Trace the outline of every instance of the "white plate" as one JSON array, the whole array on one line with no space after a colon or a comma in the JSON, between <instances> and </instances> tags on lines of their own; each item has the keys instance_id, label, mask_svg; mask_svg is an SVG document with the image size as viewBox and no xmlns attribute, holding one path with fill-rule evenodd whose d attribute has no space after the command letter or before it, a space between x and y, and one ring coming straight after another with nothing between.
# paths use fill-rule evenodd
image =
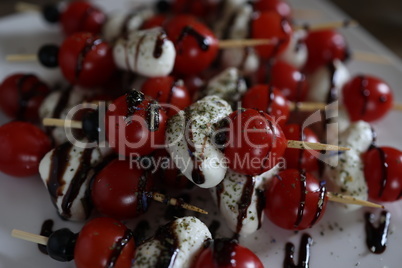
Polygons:
<instances>
[{"instance_id":1,"label":"white plate","mask_svg":"<svg viewBox=\"0 0 402 268\"><path fill-rule=\"evenodd\" d=\"M66 222L59 219L46 191L39 178L15 179L0 173L0 267L42 267L74 267L73 263L59 263L40 253L34 244L11 238L10 233L13 227L38 234L42 222L49 218L55 220L55 228L67 227L78 233L82 224ZM363 215L367 209L363 208L353 213L346 213L341 209L331 204L327 207L327 212L321 222L307 231L314 239L314 244L311 250L311 267L399 267L402 262L401 246L402 238L402 202L385 205L392 214L391 227L387 249L382 255L375 255L369 252L365 244L365 237ZM50 26L41 20L38 14L31 13L11 16L0 19L0 82L8 75L17 72L27 72L34 73L50 84L61 79L59 70L48 71L35 63L6 63L4 59L6 54L36 52L41 45L48 42L60 43L62 38L56 26ZM387 56L395 62L391 65L381 65L353 62L348 65L353 74L358 73L374 74L384 79L394 88L396 100L402 103L402 91L398 88L402 83L402 63L390 52L360 28L343 30L352 48ZM266 220L260 230L241 242L257 253L267 267L283 267L284 247L287 241L295 243L297 253L301 234L280 229ZM400 138L401 128L399 124L401 113L391 112L385 119L374 125L377 131L379 144L392 146L402 149ZM305 1L293 1L295 7L319 9L322 15L313 21L341 19L346 17L325 1L303 0ZM108 11L131 5L136 1L111 1L103 0L98 3ZM150 213L155 224L164 223L161 213L161 205L155 204ZM208 224L217 214L212 205L206 207L212 215L207 219L203 218ZM204 201L199 198L192 198L195 203L205 207ZM208 193L200 190L197 195L204 195L206 200L210 200ZM0 114L0 124L9 120ZM225 234L225 227L222 223L220 230Z\"/></svg>"}]
</instances>

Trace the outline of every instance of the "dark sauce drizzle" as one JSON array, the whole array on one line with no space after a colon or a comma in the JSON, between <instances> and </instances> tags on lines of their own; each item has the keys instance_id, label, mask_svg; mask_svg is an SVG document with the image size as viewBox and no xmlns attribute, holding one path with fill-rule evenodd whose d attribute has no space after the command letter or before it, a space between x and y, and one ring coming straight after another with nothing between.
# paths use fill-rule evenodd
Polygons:
<instances>
[{"instance_id":1,"label":"dark sauce drizzle","mask_svg":"<svg viewBox=\"0 0 402 268\"><path fill-rule=\"evenodd\" d=\"M216 238L216 234L221 225L219 221L215 220L214 219L208 227L209 230L211 234L211 236L213 239Z\"/></svg>"},{"instance_id":2,"label":"dark sauce drizzle","mask_svg":"<svg viewBox=\"0 0 402 268\"><path fill-rule=\"evenodd\" d=\"M163 52L163 46L165 42L167 39L166 34L163 32L161 32L158 36L156 40L155 45L153 52L153 57L157 59L158 58L160 58Z\"/></svg>"},{"instance_id":3,"label":"dark sauce drizzle","mask_svg":"<svg viewBox=\"0 0 402 268\"><path fill-rule=\"evenodd\" d=\"M191 36L197 41L198 45L201 49L201 50L206 51L209 49L209 41L206 37L199 33L190 26L185 26L187 27L184 27L178 38L176 43L177 47L177 51L178 55L183 53L183 48L182 43L184 39L185 38L190 35Z\"/></svg>"},{"instance_id":4,"label":"dark sauce drizzle","mask_svg":"<svg viewBox=\"0 0 402 268\"><path fill-rule=\"evenodd\" d=\"M380 188L378 195L379 199L383 194L387 184L388 172L387 154L385 153L383 149L372 144L369 149L370 150L377 150L380 159L380 163L382 163L381 169L382 173L381 187Z\"/></svg>"},{"instance_id":5,"label":"dark sauce drizzle","mask_svg":"<svg viewBox=\"0 0 402 268\"><path fill-rule=\"evenodd\" d=\"M213 249L213 258L218 267L233 267L232 262L235 250L238 245L238 244L237 240L233 239L226 238L222 238L220 239L215 239L214 241L210 241L210 248L212 245Z\"/></svg>"},{"instance_id":6,"label":"dark sauce drizzle","mask_svg":"<svg viewBox=\"0 0 402 268\"><path fill-rule=\"evenodd\" d=\"M366 239L366 243L370 252L377 254L382 254L385 250L388 236L388 232L391 218L391 213L387 211L382 211L381 213L378 227L374 227L373 222L374 224L374 214L368 213L370 212L365 213L365 223Z\"/></svg>"},{"instance_id":7,"label":"dark sauce drizzle","mask_svg":"<svg viewBox=\"0 0 402 268\"><path fill-rule=\"evenodd\" d=\"M298 227L300 224L303 218L304 211L306 199L306 191L307 187L306 180L306 175L304 170L300 171L300 179L299 177L300 183L300 199L298 211L296 220L294 226L294 227Z\"/></svg>"},{"instance_id":8,"label":"dark sauce drizzle","mask_svg":"<svg viewBox=\"0 0 402 268\"><path fill-rule=\"evenodd\" d=\"M127 229L122 237L113 245L113 249L111 254L105 266L107 268L111 268L115 267L117 261L124 248L130 241L133 237L133 234L131 230L129 229Z\"/></svg>"},{"instance_id":9,"label":"dark sauce drizzle","mask_svg":"<svg viewBox=\"0 0 402 268\"><path fill-rule=\"evenodd\" d=\"M24 120L27 107L28 107L29 102L33 97L40 96L44 96L46 95L38 91L38 89L42 86L46 86L45 84L40 81L39 80L32 84L28 83L30 79L35 79L35 76L33 75L28 74L21 77L17 82L17 88L19 95L19 108L16 116L17 120ZM27 90L23 90L26 84L30 85L30 86Z\"/></svg>"},{"instance_id":10,"label":"dark sauce drizzle","mask_svg":"<svg viewBox=\"0 0 402 268\"><path fill-rule=\"evenodd\" d=\"M56 204L58 197L63 195L62 191L65 184L63 176L68 167L69 159L69 154L74 146L68 142L66 142L54 150L51 157L51 162L49 172L49 178L47 182L48 190L54 204ZM85 149L82 153L79 166L78 166L74 176L63 198L61 207L62 209L61 217L66 218L71 218L71 211L70 211L72 204L78 195L81 187L86 180L91 167L91 156L94 149Z\"/></svg>"},{"instance_id":11,"label":"dark sauce drizzle","mask_svg":"<svg viewBox=\"0 0 402 268\"><path fill-rule=\"evenodd\" d=\"M305 233L306 234L303 234L301 239L299 251L299 258L298 256L299 261L297 265L294 263L294 259L295 247L292 243L287 243L285 249L285 257L283 265L284 268L307 268L309 267L310 255L310 251L313 241L312 237L309 235Z\"/></svg>"},{"instance_id":12,"label":"dark sauce drizzle","mask_svg":"<svg viewBox=\"0 0 402 268\"><path fill-rule=\"evenodd\" d=\"M189 155L191 158L193 163L192 178L195 184L201 184L205 183L205 177L201 169L200 168L201 160L197 158L202 158L203 153L205 148L205 143L207 140L207 135L204 139L204 143L202 149L202 151L199 157L195 157L195 148L193 145L193 140L192 122L189 122L190 118L189 109L185 110L185 126L188 126L188 132L189 130L187 144L189 151Z\"/></svg>"},{"instance_id":13,"label":"dark sauce drizzle","mask_svg":"<svg viewBox=\"0 0 402 268\"><path fill-rule=\"evenodd\" d=\"M363 116L365 115L367 111L368 101L370 95L370 91L366 88L368 83L367 79L364 75L360 75L362 76L359 76L360 82L360 92L363 98L364 102L361 112L362 117Z\"/></svg>"},{"instance_id":14,"label":"dark sauce drizzle","mask_svg":"<svg viewBox=\"0 0 402 268\"><path fill-rule=\"evenodd\" d=\"M40 235L42 236L49 237L53 232L53 228L54 224L53 220L47 219L49 220L44 221L41 227ZM48 255L47 248L45 245L38 244L38 247L39 251L46 255Z\"/></svg>"},{"instance_id":15,"label":"dark sauce drizzle","mask_svg":"<svg viewBox=\"0 0 402 268\"><path fill-rule=\"evenodd\" d=\"M325 198L326 194L326 190L325 181L321 181L320 184L320 188L319 197L318 201L315 215L313 219L310 224L310 227L312 227L316 222L319 218L322 212L322 210L324 206Z\"/></svg>"},{"instance_id":16,"label":"dark sauce drizzle","mask_svg":"<svg viewBox=\"0 0 402 268\"><path fill-rule=\"evenodd\" d=\"M103 42L102 41L101 39L87 39L86 42L85 46L82 48L78 55L76 64L75 69L75 79L78 80L83 69L84 62L86 55L98 45Z\"/></svg>"},{"instance_id":17,"label":"dark sauce drizzle","mask_svg":"<svg viewBox=\"0 0 402 268\"><path fill-rule=\"evenodd\" d=\"M257 205L258 223L258 229L260 229L262 224L262 212L263 212L265 208L266 200L264 190L260 189L256 189L257 201Z\"/></svg>"},{"instance_id":18,"label":"dark sauce drizzle","mask_svg":"<svg viewBox=\"0 0 402 268\"><path fill-rule=\"evenodd\" d=\"M53 111L52 116L54 118L60 118L62 111L66 108L70 98L72 91L73 87L71 84L67 89L63 90L59 99L58 100L56 105Z\"/></svg>"},{"instance_id":19,"label":"dark sauce drizzle","mask_svg":"<svg viewBox=\"0 0 402 268\"><path fill-rule=\"evenodd\" d=\"M238 203L238 211L237 222L235 238L238 238L238 236L243 226L243 220L248 217L247 216L248 209L251 203L255 187L255 179L251 176L248 175L245 183L243 187L242 194Z\"/></svg>"}]
</instances>

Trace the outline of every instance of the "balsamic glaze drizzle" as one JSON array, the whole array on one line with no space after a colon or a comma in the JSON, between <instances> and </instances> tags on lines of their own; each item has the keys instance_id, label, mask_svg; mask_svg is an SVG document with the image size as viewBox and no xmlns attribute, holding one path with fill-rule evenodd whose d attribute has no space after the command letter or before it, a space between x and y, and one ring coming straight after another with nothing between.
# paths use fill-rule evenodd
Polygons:
<instances>
[{"instance_id":1,"label":"balsamic glaze drizzle","mask_svg":"<svg viewBox=\"0 0 402 268\"><path fill-rule=\"evenodd\" d=\"M370 212L365 213L365 223L366 239L366 243L370 252L377 254L382 254L385 250L388 236L388 232L391 218L391 213L387 211L382 211L381 213L378 227L374 227L373 222L374 224L374 214L368 213Z\"/></svg>"},{"instance_id":2,"label":"balsamic glaze drizzle","mask_svg":"<svg viewBox=\"0 0 402 268\"><path fill-rule=\"evenodd\" d=\"M189 122L190 118L189 109L185 110L185 126L188 126L188 131L189 131L188 135L187 144L189 151L189 155L191 158L193 163L192 178L193 182L196 184L201 184L205 183L206 180L204 175L201 169L200 170L201 160L203 157L204 152L205 148L205 144L208 138L209 137L205 136L204 141L202 148L202 151L198 157L195 156L195 148L193 142L194 141L193 136L192 125L193 121Z\"/></svg>"},{"instance_id":3,"label":"balsamic glaze drizzle","mask_svg":"<svg viewBox=\"0 0 402 268\"><path fill-rule=\"evenodd\" d=\"M182 43L185 38L190 35L191 36L197 41L198 45L201 49L201 50L206 51L209 49L209 41L206 37L199 33L190 26L187 26L182 29L182 31L179 36L176 43L177 47L177 53L182 55L183 51L183 47Z\"/></svg>"},{"instance_id":4,"label":"balsamic glaze drizzle","mask_svg":"<svg viewBox=\"0 0 402 268\"><path fill-rule=\"evenodd\" d=\"M295 228L299 226L303 218L304 211L306 199L306 195L307 183L306 175L304 170L300 171L300 179L299 177L300 183L300 199L298 211L296 220L294 226Z\"/></svg>"},{"instance_id":5,"label":"balsamic glaze drizzle","mask_svg":"<svg viewBox=\"0 0 402 268\"><path fill-rule=\"evenodd\" d=\"M360 82L360 92L364 100L364 103L362 108L361 115L363 116L366 114L368 105L368 100L370 95L370 91L366 88L368 83L367 79L364 75L360 75L362 76L359 76Z\"/></svg>"},{"instance_id":6,"label":"balsamic glaze drizzle","mask_svg":"<svg viewBox=\"0 0 402 268\"><path fill-rule=\"evenodd\" d=\"M117 261L124 248L130 241L133 238L133 234L131 230L129 229L127 229L122 237L113 245L113 249L111 254L105 266L105 268L111 268L115 267Z\"/></svg>"},{"instance_id":7,"label":"balsamic glaze drizzle","mask_svg":"<svg viewBox=\"0 0 402 268\"><path fill-rule=\"evenodd\" d=\"M252 199L255 187L255 180L252 176L248 175L247 174L247 179L243 187L242 194L238 203L238 212L236 230L236 236L240 233L243 226L243 220L248 217L247 216L248 209L252 201Z\"/></svg>"},{"instance_id":8,"label":"balsamic glaze drizzle","mask_svg":"<svg viewBox=\"0 0 402 268\"><path fill-rule=\"evenodd\" d=\"M165 42L167 39L166 34L163 32L161 32L158 36L156 40L155 45L153 52L153 57L157 59L158 58L160 58L163 52L163 46Z\"/></svg>"},{"instance_id":9,"label":"balsamic glaze drizzle","mask_svg":"<svg viewBox=\"0 0 402 268\"><path fill-rule=\"evenodd\" d=\"M219 239L215 239L214 241L210 241L210 245L213 249L213 259L218 266L219 267L233 267L233 257L235 252L235 248L238 246L238 242L234 239L223 238Z\"/></svg>"},{"instance_id":10,"label":"balsamic glaze drizzle","mask_svg":"<svg viewBox=\"0 0 402 268\"><path fill-rule=\"evenodd\" d=\"M97 46L101 43L104 42L100 39L92 39L90 38L86 40L86 43L84 47L83 47L78 55L76 64L75 69L75 79L78 80L83 69L84 61L87 54Z\"/></svg>"},{"instance_id":11,"label":"balsamic glaze drizzle","mask_svg":"<svg viewBox=\"0 0 402 268\"><path fill-rule=\"evenodd\" d=\"M69 165L69 155L74 146L68 142L67 142L55 148L51 156L50 163L51 161L47 183L48 190L54 204L57 204L57 198L63 195L63 188L66 183L63 178L65 172ZM61 206L62 211L61 216L64 218L71 218L71 211L70 211L72 204L76 199L83 184L86 180L91 167L91 156L94 149L92 148L83 151L79 161L80 163L63 198Z\"/></svg>"},{"instance_id":12,"label":"balsamic glaze drizzle","mask_svg":"<svg viewBox=\"0 0 402 268\"><path fill-rule=\"evenodd\" d=\"M31 99L37 96L42 96L46 95L38 91L39 88L46 85L40 81L36 79L35 75L27 74L18 79L17 83L17 87L19 98L19 108L17 112L16 119L19 120L24 120L25 118L26 109L28 108L29 102ZM33 84L28 82L32 79L36 80ZM29 84L29 88L25 90L27 84L28 86Z\"/></svg>"},{"instance_id":13,"label":"balsamic glaze drizzle","mask_svg":"<svg viewBox=\"0 0 402 268\"><path fill-rule=\"evenodd\" d=\"M326 202L325 198L327 190L326 192L325 180L320 182L320 187L319 198L317 204L316 212L314 217L310 224L310 227L312 227L320 217L322 210L324 206L324 202Z\"/></svg>"},{"instance_id":14,"label":"balsamic glaze drizzle","mask_svg":"<svg viewBox=\"0 0 402 268\"><path fill-rule=\"evenodd\" d=\"M285 257L283 265L284 268L307 268L309 267L310 255L310 251L313 241L312 237L308 234L304 233L306 234L303 234L301 239L299 251L299 255L298 259L299 261L297 265L294 262L294 257L295 247L292 243L288 243L286 244L285 253Z\"/></svg>"}]
</instances>

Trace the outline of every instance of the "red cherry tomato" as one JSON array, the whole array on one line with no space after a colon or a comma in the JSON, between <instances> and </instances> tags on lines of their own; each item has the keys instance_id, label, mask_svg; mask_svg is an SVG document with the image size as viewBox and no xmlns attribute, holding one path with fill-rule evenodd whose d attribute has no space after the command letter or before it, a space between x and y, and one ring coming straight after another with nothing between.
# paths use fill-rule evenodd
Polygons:
<instances>
[{"instance_id":1,"label":"red cherry tomato","mask_svg":"<svg viewBox=\"0 0 402 268\"><path fill-rule=\"evenodd\" d=\"M304 170L308 172L312 172L318 170L318 165L317 158L310 153L309 150L294 149L290 148L286 148L284 155L286 162L286 169L293 169ZM301 132L301 125L297 124L288 124L290 125L285 125L282 129L285 136L288 140L298 140L317 143L319 140L316 134L309 128L305 128Z\"/></svg>"},{"instance_id":2,"label":"red cherry tomato","mask_svg":"<svg viewBox=\"0 0 402 268\"><path fill-rule=\"evenodd\" d=\"M132 91L117 99L110 105L106 115L105 125L106 129L106 135L112 148L121 155L135 157L148 155L156 149L164 147L166 123L167 117L164 111L160 107L158 103L154 100L144 96L144 94L138 91Z\"/></svg>"},{"instance_id":3,"label":"red cherry tomato","mask_svg":"<svg viewBox=\"0 0 402 268\"><path fill-rule=\"evenodd\" d=\"M273 223L282 228L292 230L301 230L309 228L319 221L325 212L327 201L326 190L325 186L321 185L315 177L309 173L303 173L294 169L289 169L281 172L273 178L267 186L265 192L266 203L265 212L267 216Z\"/></svg>"},{"instance_id":4,"label":"red cherry tomato","mask_svg":"<svg viewBox=\"0 0 402 268\"><path fill-rule=\"evenodd\" d=\"M68 81L73 84L77 84L89 88L102 85L102 84L107 82L112 76L116 69L113 57L112 48L105 42L97 36L90 33L76 33L65 39L60 48L58 59L59 65L63 74Z\"/></svg>"},{"instance_id":5,"label":"red cherry tomato","mask_svg":"<svg viewBox=\"0 0 402 268\"><path fill-rule=\"evenodd\" d=\"M286 2L281 0L258 0L254 2L254 6L257 11L274 11L276 12L283 17L288 18L286 19L291 19L291 9L290 5Z\"/></svg>"},{"instance_id":6,"label":"red cherry tomato","mask_svg":"<svg viewBox=\"0 0 402 268\"><path fill-rule=\"evenodd\" d=\"M174 70L177 73L186 75L197 74L209 67L216 57L218 50L218 41L210 29L206 26L191 16L179 15L168 21L165 27L169 39L174 42L176 50L176 58Z\"/></svg>"},{"instance_id":7,"label":"red cherry tomato","mask_svg":"<svg viewBox=\"0 0 402 268\"><path fill-rule=\"evenodd\" d=\"M225 143L223 149L228 162L228 166L233 170L239 173L249 175L258 175L274 167L280 161L286 147L287 143L286 139L280 128L276 124L270 116L263 112L252 109L237 110L221 121L222 129L218 129L215 138L219 138L219 134L225 133Z\"/></svg>"},{"instance_id":8,"label":"red cherry tomato","mask_svg":"<svg viewBox=\"0 0 402 268\"><path fill-rule=\"evenodd\" d=\"M377 120L384 116L393 107L393 95L392 90L387 83L380 79L372 76L361 75L355 77L346 84L345 85L342 90L343 96L343 102L348 112L351 121L363 120L369 122Z\"/></svg>"},{"instance_id":9,"label":"red cherry tomato","mask_svg":"<svg viewBox=\"0 0 402 268\"><path fill-rule=\"evenodd\" d=\"M171 76L162 77L150 78L146 80L142 86L142 91L145 95L149 96L159 102L165 108L167 116L170 117L176 114L181 110L187 107L191 104L191 100L190 95L182 81L177 81Z\"/></svg>"},{"instance_id":10,"label":"red cherry tomato","mask_svg":"<svg viewBox=\"0 0 402 268\"><path fill-rule=\"evenodd\" d=\"M154 175L155 180L157 179L162 181L164 186L174 189L182 189L189 188L194 184L184 176L176 166L171 158L169 154L165 149L161 149L156 151L153 156L158 167L159 167Z\"/></svg>"},{"instance_id":11,"label":"red cherry tomato","mask_svg":"<svg viewBox=\"0 0 402 268\"><path fill-rule=\"evenodd\" d=\"M251 251L249 249L239 245L235 240L229 239L215 239L208 248L203 249L193 265L192 268L203 268L207 267L214 268L228 268L232 267L245 268L263 268L264 266L259 258Z\"/></svg>"},{"instance_id":12,"label":"red cherry tomato","mask_svg":"<svg viewBox=\"0 0 402 268\"><path fill-rule=\"evenodd\" d=\"M283 94L287 98L291 101L304 101L307 95L308 89L308 85L307 80L305 75L297 69L291 65L283 61L276 61L272 67L270 76L271 76L270 82L273 86L278 88Z\"/></svg>"},{"instance_id":13,"label":"red cherry tomato","mask_svg":"<svg viewBox=\"0 0 402 268\"><path fill-rule=\"evenodd\" d=\"M1 171L12 176L20 177L31 176L37 174L40 161L47 152L51 150L51 141L43 131L30 123L14 121L6 124L0 127L0 171Z\"/></svg>"},{"instance_id":14,"label":"red cherry tomato","mask_svg":"<svg viewBox=\"0 0 402 268\"><path fill-rule=\"evenodd\" d=\"M316 31L311 31L307 36L305 41L308 51L308 58L306 63L304 67L304 71L310 73L314 72L318 68L333 62L334 59L338 59L342 61L346 60L349 57L347 45L345 38L339 33L334 30L318 30Z\"/></svg>"},{"instance_id":15,"label":"red cherry tomato","mask_svg":"<svg viewBox=\"0 0 402 268\"><path fill-rule=\"evenodd\" d=\"M145 20L141 27L141 29L149 29L157 27L163 27L163 25L165 22L167 18L167 16L163 14L157 14L150 18L146 20Z\"/></svg>"},{"instance_id":16,"label":"red cherry tomato","mask_svg":"<svg viewBox=\"0 0 402 268\"><path fill-rule=\"evenodd\" d=\"M271 39L276 44L257 46L256 49L261 57L261 58L265 59L269 59L274 57L282 53L286 48L290 42L290 38L292 34L292 29L289 22L284 18L277 13L273 11L264 11L262 12L257 12L253 18L251 24L251 35L253 39Z\"/></svg>"},{"instance_id":17,"label":"red cherry tomato","mask_svg":"<svg viewBox=\"0 0 402 268\"><path fill-rule=\"evenodd\" d=\"M388 147L373 147L363 155L365 179L368 185L368 194L371 199L379 201L390 202L401 199L402 195L402 177L401 173L402 165L402 152L394 148Z\"/></svg>"},{"instance_id":18,"label":"red cherry tomato","mask_svg":"<svg viewBox=\"0 0 402 268\"><path fill-rule=\"evenodd\" d=\"M135 250L134 238L132 236L131 232L125 225L118 221L111 218L96 218L85 224L78 236L74 251L74 261L77 268L102 268L106 267L125 268L130 268L132 264L132 260Z\"/></svg>"},{"instance_id":19,"label":"red cherry tomato","mask_svg":"<svg viewBox=\"0 0 402 268\"><path fill-rule=\"evenodd\" d=\"M172 8L174 13L177 14L189 14L202 18L209 15L214 9L216 7L216 3L213 2L215 1L207 0L199 0L195 1L191 0L174 0L172 4Z\"/></svg>"},{"instance_id":20,"label":"red cherry tomato","mask_svg":"<svg viewBox=\"0 0 402 268\"><path fill-rule=\"evenodd\" d=\"M92 198L95 208L104 215L119 219L127 219L136 217L146 211L147 207L147 199L144 194L150 191L153 183L147 172L141 169L140 162L133 163L133 161L131 166L129 161L124 161L116 159L107 165L96 175L92 188Z\"/></svg>"},{"instance_id":21,"label":"red cherry tomato","mask_svg":"<svg viewBox=\"0 0 402 268\"><path fill-rule=\"evenodd\" d=\"M242 107L247 108L252 108L264 111L271 116L271 118L275 120L275 122L281 126L284 126L288 119L289 114L290 110L288 101L278 89L272 86L268 85L256 85L251 88L243 95L242 102Z\"/></svg>"},{"instance_id":22,"label":"red cherry tomato","mask_svg":"<svg viewBox=\"0 0 402 268\"><path fill-rule=\"evenodd\" d=\"M102 11L95 7L91 4L85 1L72 1L62 13L60 18L60 22L64 32L67 36L79 32L90 32L94 34L100 34L104 23L106 20L106 15Z\"/></svg>"},{"instance_id":23,"label":"red cherry tomato","mask_svg":"<svg viewBox=\"0 0 402 268\"><path fill-rule=\"evenodd\" d=\"M37 122L39 119L38 110L42 102L50 91L47 85L38 79L35 75L27 74L14 74L6 78L0 86L0 108L4 113L13 118L20 120L25 120L33 122Z\"/></svg>"}]
</instances>

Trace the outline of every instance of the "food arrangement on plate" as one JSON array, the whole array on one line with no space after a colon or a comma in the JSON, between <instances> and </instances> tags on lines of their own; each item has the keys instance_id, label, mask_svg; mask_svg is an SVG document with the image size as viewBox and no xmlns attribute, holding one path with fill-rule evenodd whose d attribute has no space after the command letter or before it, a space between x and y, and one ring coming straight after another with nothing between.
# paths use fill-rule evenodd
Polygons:
<instances>
[{"instance_id":1,"label":"food arrangement on plate","mask_svg":"<svg viewBox=\"0 0 402 268\"><path fill-rule=\"evenodd\" d=\"M360 214L363 222L357 222L366 232L367 253L385 252L392 214L383 207L402 198L402 152L396 148L377 145L377 133L371 123L382 119L393 109L399 109L390 86L380 78L369 74L352 76L345 64L353 54L337 28L351 26L354 22L347 20L323 24L295 25L293 11L286 2L279 0L238 1L234 0L210 1L173 0L141 5L134 10L105 13L93 3L82 1L67 2L64 7L46 6L42 15L50 22L58 22L66 37L60 45L44 44L36 56L12 55L7 58L12 61L33 58L47 68L59 68L68 86L54 89L35 75L28 73L10 73L0 84L0 108L11 120L0 127L0 171L15 177L40 175L54 208L54 216L82 223L78 234L66 228L53 231L53 221L45 219L40 234L14 230L12 235L38 244L41 251L57 261L66 262L73 261L76 267L244 267L310 267L314 237L309 230L323 234L321 222L326 214L341 215ZM282 232L285 241L293 231L301 240L298 264L294 260L295 246L289 241L279 246L286 255L280 262L271 262L269 247L261 248L255 235L272 236L266 222ZM152 200L163 203L159 208ZM372 207L370 214L363 207Z\"/></svg>"}]
</instances>

